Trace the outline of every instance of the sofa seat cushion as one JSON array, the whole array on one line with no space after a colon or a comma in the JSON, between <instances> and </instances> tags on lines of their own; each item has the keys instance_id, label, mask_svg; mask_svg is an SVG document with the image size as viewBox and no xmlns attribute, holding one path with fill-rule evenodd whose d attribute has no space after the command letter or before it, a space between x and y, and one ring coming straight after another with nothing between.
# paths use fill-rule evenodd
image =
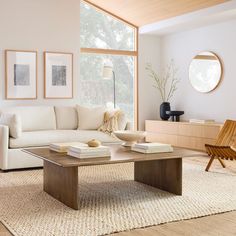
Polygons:
<instances>
[{"instance_id":1,"label":"sofa seat cushion","mask_svg":"<svg viewBox=\"0 0 236 236\"><path fill-rule=\"evenodd\" d=\"M22 132L22 133L21 137L17 138L18 139L10 138L10 148L20 148L33 147L46 146L50 144L50 143L71 142L87 142L92 139L96 139L99 140L104 143L109 143L120 142L120 140L112 137L107 134L104 133L99 131L89 130L52 130L48 131L40 131L26 132Z\"/></svg>"}]
</instances>

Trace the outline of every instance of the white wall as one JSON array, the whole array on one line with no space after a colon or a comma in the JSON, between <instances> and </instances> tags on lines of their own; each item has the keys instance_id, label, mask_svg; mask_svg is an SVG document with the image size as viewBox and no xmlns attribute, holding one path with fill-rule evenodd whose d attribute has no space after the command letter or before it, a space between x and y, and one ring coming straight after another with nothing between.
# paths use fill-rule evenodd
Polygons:
<instances>
[{"instance_id":1,"label":"white wall","mask_svg":"<svg viewBox=\"0 0 236 236\"><path fill-rule=\"evenodd\" d=\"M0 106L25 105L73 104L77 102L77 89L79 77L79 51L80 47L79 38L79 0L0 0ZM144 129L144 123L145 119L155 119L159 118L159 112L160 98L145 70L145 64L149 61L153 66L157 71L173 57L180 70L181 83L175 97L171 102L173 108L185 111L185 120L192 117L201 118L212 118L218 121L222 121L228 118L236 119L236 110L233 102L236 98L235 92L236 84L236 68L235 64L236 44L236 21L230 21L224 23L205 27L186 32L178 33L162 37L161 40L158 36L142 35L139 38L139 125L140 129ZM4 49L38 50L38 99L27 101L9 101L5 100L5 84ZM66 100L49 100L43 98L43 51L51 51L74 52L74 99ZM209 50L215 52L221 57L224 67L224 77L222 83L214 92L207 94L200 94L193 89L188 81L188 66L193 56L199 52L205 50Z\"/></svg>"},{"instance_id":2,"label":"white wall","mask_svg":"<svg viewBox=\"0 0 236 236\"><path fill-rule=\"evenodd\" d=\"M147 119L155 119L159 118L159 113L160 99L159 95L154 87L153 88L154 83L147 75L145 68L146 63L151 63L154 69L159 70L160 68L160 43L159 38L155 36L145 35L140 35L139 38L139 83L138 87L139 103L139 129L144 131L144 121Z\"/></svg>"},{"instance_id":3,"label":"white wall","mask_svg":"<svg viewBox=\"0 0 236 236\"><path fill-rule=\"evenodd\" d=\"M197 29L191 31L178 33L166 36L161 39L161 61L162 65L167 64L172 57L180 71L181 82L177 92L171 102L172 108L185 111L184 119L193 118L214 119L221 122L228 118L232 119L236 119L236 106L235 104L236 98L236 25L236 20ZM188 69L192 58L201 51L205 51L208 50L214 52L221 58L224 69L224 74L223 79L219 87L211 93L203 94L199 93L192 88L188 80Z\"/></svg>"},{"instance_id":4,"label":"white wall","mask_svg":"<svg viewBox=\"0 0 236 236\"><path fill-rule=\"evenodd\" d=\"M79 76L79 51L80 47L79 40L79 12L80 0L0 0L0 106L23 105L38 105L61 104L72 104L76 102L77 92L77 83ZM38 100L22 101L9 101L5 100L5 75L4 50L7 49L32 50L38 50ZM74 99L64 100L49 100L43 99L43 79L43 51L49 51L70 52L74 53Z\"/></svg>"},{"instance_id":5,"label":"white wall","mask_svg":"<svg viewBox=\"0 0 236 236\"><path fill-rule=\"evenodd\" d=\"M0 106L31 105L64 105L73 104L78 101L77 89L79 77L79 53L80 49L79 18L79 10L80 0L0 0ZM4 49L33 50L38 50L38 100L5 100L5 72ZM43 51L74 52L74 99L65 100L61 99L44 99L44 82ZM156 36L140 36L139 45L139 121L140 127L144 130L144 119L157 119L159 111L159 99L155 89L152 86L152 81L148 78L145 69L145 63L151 62L155 68L159 68L160 54L160 42L156 40Z\"/></svg>"}]
</instances>

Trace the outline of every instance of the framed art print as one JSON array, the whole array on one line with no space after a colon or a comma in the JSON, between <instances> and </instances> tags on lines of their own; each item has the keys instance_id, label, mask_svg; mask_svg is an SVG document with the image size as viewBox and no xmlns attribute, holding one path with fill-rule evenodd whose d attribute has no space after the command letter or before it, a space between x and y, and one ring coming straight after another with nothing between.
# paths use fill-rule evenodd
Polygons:
<instances>
[{"instance_id":1,"label":"framed art print","mask_svg":"<svg viewBox=\"0 0 236 236\"><path fill-rule=\"evenodd\" d=\"M59 98L64 99L68 98L73 98L73 55L74 54L70 53L45 52L44 54L45 72L45 98L52 98L56 99Z\"/></svg>"},{"instance_id":2,"label":"framed art print","mask_svg":"<svg viewBox=\"0 0 236 236\"><path fill-rule=\"evenodd\" d=\"M5 50L5 63L6 69L5 73L6 77L5 85L6 99L37 99L37 52L35 51Z\"/></svg>"}]
</instances>

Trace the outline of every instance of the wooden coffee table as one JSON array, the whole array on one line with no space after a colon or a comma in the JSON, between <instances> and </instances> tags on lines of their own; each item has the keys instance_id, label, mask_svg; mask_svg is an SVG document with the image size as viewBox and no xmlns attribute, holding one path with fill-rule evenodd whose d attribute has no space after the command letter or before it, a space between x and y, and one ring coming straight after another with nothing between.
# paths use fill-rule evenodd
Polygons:
<instances>
[{"instance_id":1,"label":"wooden coffee table","mask_svg":"<svg viewBox=\"0 0 236 236\"><path fill-rule=\"evenodd\" d=\"M62 153L58 153L47 148L24 149L24 151L44 160L44 174L43 185L44 191L66 205L78 211L79 207L78 200L79 196L78 167L83 166L98 165L134 162L134 180L177 195L182 195L182 158L201 155L203 153L180 148L174 148L174 151L171 153L143 154L131 151L119 145L111 145L111 158L101 159L83 160L72 157Z\"/></svg>"}]
</instances>

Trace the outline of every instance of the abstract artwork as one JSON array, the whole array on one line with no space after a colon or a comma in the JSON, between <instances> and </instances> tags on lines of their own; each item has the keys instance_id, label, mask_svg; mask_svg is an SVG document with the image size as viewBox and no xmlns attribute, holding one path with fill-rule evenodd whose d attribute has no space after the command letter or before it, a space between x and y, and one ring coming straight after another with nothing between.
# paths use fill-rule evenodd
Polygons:
<instances>
[{"instance_id":1,"label":"abstract artwork","mask_svg":"<svg viewBox=\"0 0 236 236\"><path fill-rule=\"evenodd\" d=\"M55 86L66 86L66 66L62 65L52 65L52 85Z\"/></svg>"},{"instance_id":2,"label":"abstract artwork","mask_svg":"<svg viewBox=\"0 0 236 236\"><path fill-rule=\"evenodd\" d=\"M44 54L45 66L45 98L52 98L56 99L56 98L60 99L69 98L73 98L73 55L74 54L70 53L45 52Z\"/></svg>"},{"instance_id":3,"label":"abstract artwork","mask_svg":"<svg viewBox=\"0 0 236 236\"><path fill-rule=\"evenodd\" d=\"M36 99L37 97L37 51L23 51L9 50L5 50L6 76L6 99Z\"/></svg>"},{"instance_id":4,"label":"abstract artwork","mask_svg":"<svg viewBox=\"0 0 236 236\"><path fill-rule=\"evenodd\" d=\"M30 84L30 65L24 65L18 64L14 64L14 86L29 86Z\"/></svg>"}]
</instances>

